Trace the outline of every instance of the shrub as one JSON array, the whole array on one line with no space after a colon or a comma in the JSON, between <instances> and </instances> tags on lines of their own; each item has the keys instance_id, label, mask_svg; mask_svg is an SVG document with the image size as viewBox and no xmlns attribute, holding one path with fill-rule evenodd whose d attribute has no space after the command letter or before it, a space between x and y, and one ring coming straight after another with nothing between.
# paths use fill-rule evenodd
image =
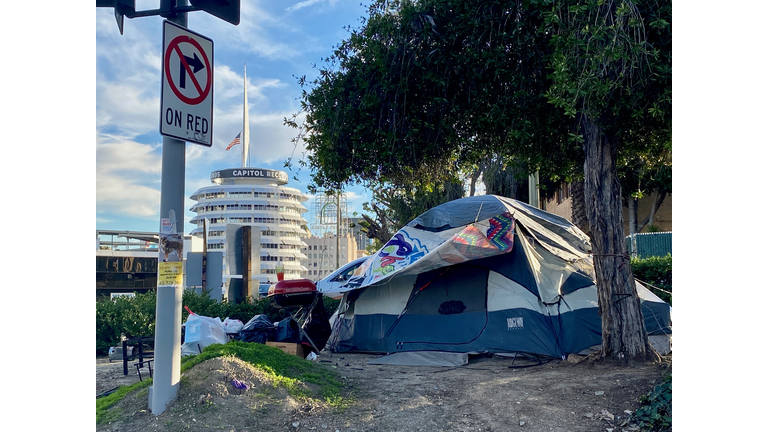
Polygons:
<instances>
[{"instance_id":1,"label":"shrub","mask_svg":"<svg viewBox=\"0 0 768 432\"><path fill-rule=\"evenodd\" d=\"M327 312L329 317L332 316L338 307L340 302L340 299L335 299L325 296L323 296L323 300L324 306Z\"/></svg>"},{"instance_id":2,"label":"shrub","mask_svg":"<svg viewBox=\"0 0 768 432\"><path fill-rule=\"evenodd\" d=\"M647 394L642 396L638 399L640 406L629 420L638 425L642 431L671 431L672 421L672 377L670 373L661 383L657 385Z\"/></svg>"},{"instance_id":3,"label":"shrub","mask_svg":"<svg viewBox=\"0 0 768 432\"><path fill-rule=\"evenodd\" d=\"M114 300L98 301L96 305L96 346L97 352L103 355L108 352L109 347L121 345L121 333L128 338L154 335L156 304L156 296L154 290L144 294L138 293L133 298L119 297Z\"/></svg>"},{"instance_id":4,"label":"shrub","mask_svg":"<svg viewBox=\"0 0 768 432\"><path fill-rule=\"evenodd\" d=\"M672 289L672 256L668 254L664 257L633 258L631 261L632 268L635 278L641 281L654 285L648 287L652 292L671 305L672 301L671 295ZM662 289L660 290L653 287L655 287Z\"/></svg>"},{"instance_id":5,"label":"shrub","mask_svg":"<svg viewBox=\"0 0 768 432\"><path fill-rule=\"evenodd\" d=\"M182 299L183 305L188 307L191 311L199 315L211 317L218 317L223 320L228 317L232 319L237 319L245 323L255 316L261 314L267 315L271 321L277 321L281 319L279 310L272 307L268 299L265 298L256 300L252 299L246 299L239 303L230 303L226 301L218 302L205 296L198 294L191 290L185 290ZM188 316L188 313L185 308L182 312L182 322L185 322Z\"/></svg>"}]
</instances>

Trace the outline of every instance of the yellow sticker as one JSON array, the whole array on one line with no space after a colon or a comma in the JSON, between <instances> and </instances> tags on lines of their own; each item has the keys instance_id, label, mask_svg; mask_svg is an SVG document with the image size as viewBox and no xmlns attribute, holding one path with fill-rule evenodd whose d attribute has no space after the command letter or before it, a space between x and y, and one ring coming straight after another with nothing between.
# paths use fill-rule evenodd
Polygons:
<instances>
[{"instance_id":1,"label":"yellow sticker","mask_svg":"<svg viewBox=\"0 0 768 432\"><path fill-rule=\"evenodd\" d=\"M179 286L183 284L183 262L160 262L158 265L158 286Z\"/></svg>"}]
</instances>

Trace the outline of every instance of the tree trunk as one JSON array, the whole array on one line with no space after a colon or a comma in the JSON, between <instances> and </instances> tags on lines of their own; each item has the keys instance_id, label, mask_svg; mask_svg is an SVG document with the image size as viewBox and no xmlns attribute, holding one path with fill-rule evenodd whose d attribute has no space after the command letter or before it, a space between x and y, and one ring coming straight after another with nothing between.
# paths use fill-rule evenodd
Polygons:
<instances>
[{"instance_id":1,"label":"tree trunk","mask_svg":"<svg viewBox=\"0 0 768 432\"><path fill-rule=\"evenodd\" d=\"M473 171L470 176L470 183L469 188L470 186L469 196L474 196L476 187L475 185L477 181L481 171L479 167Z\"/></svg>"},{"instance_id":2,"label":"tree trunk","mask_svg":"<svg viewBox=\"0 0 768 432\"><path fill-rule=\"evenodd\" d=\"M638 223L638 227L637 232L641 231L648 224L652 224L655 217L655 214L658 210L663 202L665 198L667 193L666 191L662 192L663 191L656 190L654 193L654 200L652 204L652 207L649 213L643 220Z\"/></svg>"},{"instance_id":3,"label":"tree trunk","mask_svg":"<svg viewBox=\"0 0 768 432\"><path fill-rule=\"evenodd\" d=\"M627 198L628 212L628 226L630 235L637 233L637 210L638 200L631 196Z\"/></svg>"},{"instance_id":4,"label":"tree trunk","mask_svg":"<svg viewBox=\"0 0 768 432\"><path fill-rule=\"evenodd\" d=\"M628 210L628 214L629 222L628 220L629 233L631 240L631 257L637 257L637 239L636 235L637 231L637 213L638 199L634 197L630 196L627 198Z\"/></svg>"},{"instance_id":5,"label":"tree trunk","mask_svg":"<svg viewBox=\"0 0 768 432\"><path fill-rule=\"evenodd\" d=\"M651 358L652 349L649 344L638 297L624 239L622 208L619 182L616 173L616 139L604 135L601 129L586 113L581 120L584 134L585 166L585 204L591 232L599 311L602 321L602 358L629 361L635 360L644 361Z\"/></svg>"},{"instance_id":6,"label":"tree trunk","mask_svg":"<svg viewBox=\"0 0 768 432\"><path fill-rule=\"evenodd\" d=\"M574 180L572 184L572 222L583 232L589 236L590 234L589 222L586 213L584 195L584 180Z\"/></svg>"},{"instance_id":7,"label":"tree trunk","mask_svg":"<svg viewBox=\"0 0 768 432\"><path fill-rule=\"evenodd\" d=\"M374 212L376 213L378 220L374 220L366 215L362 215L363 219L368 223L367 237L377 240L383 244L385 244L392 238L386 225L386 219L382 212L378 208L374 206Z\"/></svg>"}]
</instances>

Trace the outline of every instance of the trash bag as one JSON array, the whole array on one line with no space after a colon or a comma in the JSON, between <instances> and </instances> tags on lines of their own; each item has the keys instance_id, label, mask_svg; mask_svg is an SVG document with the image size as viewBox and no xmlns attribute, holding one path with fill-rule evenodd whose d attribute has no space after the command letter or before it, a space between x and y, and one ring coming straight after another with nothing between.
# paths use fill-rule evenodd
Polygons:
<instances>
[{"instance_id":1,"label":"trash bag","mask_svg":"<svg viewBox=\"0 0 768 432\"><path fill-rule=\"evenodd\" d=\"M322 350L325 346L332 332L330 322L330 318L321 299L314 303L301 327L303 331L312 341L318 350ZM303 334L302 341L309 342Z\"/></svg>"},{"instance_id":2,"label":"trash bag","mask_svg":"<svg viewBox=\"0 0 768 432\"><path fill-rule=\"evenodd\" d=\"M276 342L301 343L301 337L298 323L294 318L288 317L275 324L276 333L275 340Z\"/></svg>"},{"instance_id":3,"label":"trash bag","mask_svg":"<svg viewBox=\"0 0 768 432\"><path fill-rule=\"evenodd\" d=\"M277 323L275 342L301 343L301 337L298 324L295 319L288 317Z\"/></svg>"},{"instance_id":4,"label":"trash bag","mask_svg":"<svg viewBox=\"0 0 768 432\"><path fill-rule=\"evenodd\" d=\"M225 330L227 334L236 334L240 332L244 326L241 320L235 319L230 319L228 316L223 323Z\"/></svg>"},{"instance_id":5,"label":"trash bag","mask_svg":"<svg viewBox=\"0 0 768 432\"><path fill-rule=\"evenodd\" d=\"M208 317L190 313L184 325L185 329L184 342L181 347L182 355L194 354L198 354L207 346L213 344L225 344L228 340L222 321L218 318Z\"/></svg>"},{"instance_id":6,"label":"trash bag","mask_svg":"<svg viewBox=\"0 0 768 432\"><path fill-rule=\"evenodd\" d=\"M245 324L238 334L237 340L245 342L261 343L263 344L268 341L275 341L275 325L263 314L255 316Z\"/></svg>"}]
</instances>

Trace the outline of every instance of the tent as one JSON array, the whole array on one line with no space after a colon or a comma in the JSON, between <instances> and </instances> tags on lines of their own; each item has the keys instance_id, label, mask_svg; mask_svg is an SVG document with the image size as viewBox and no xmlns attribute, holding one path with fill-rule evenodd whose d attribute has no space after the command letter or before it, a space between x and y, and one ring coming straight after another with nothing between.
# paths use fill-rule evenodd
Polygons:
<instances>
[{"instance_id":1,"label":"tent","mask_svg":"<svg viewBox=\"0 0 768 432\"><path fill-rule=\"evenodd\" d=\"M327 348L334 352L390 353L424 351L459 353L520 353L557 357L580 352L601 343L601 327L589 238L566 219L509 198L491 195L464 198L440 205L419 216L402 229L380 250L361 266L347 282L336 289L343 297L333 320L333 329ZM671 307L638 283L645 325L649 335L671 335Z\"/></svg>"}]
</instances>

